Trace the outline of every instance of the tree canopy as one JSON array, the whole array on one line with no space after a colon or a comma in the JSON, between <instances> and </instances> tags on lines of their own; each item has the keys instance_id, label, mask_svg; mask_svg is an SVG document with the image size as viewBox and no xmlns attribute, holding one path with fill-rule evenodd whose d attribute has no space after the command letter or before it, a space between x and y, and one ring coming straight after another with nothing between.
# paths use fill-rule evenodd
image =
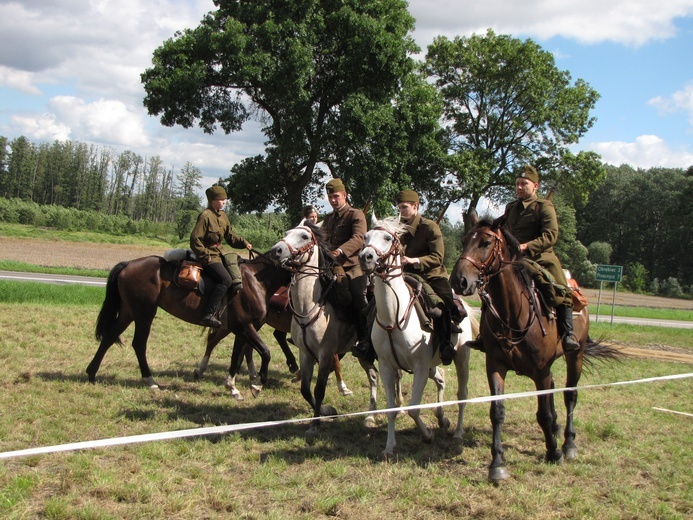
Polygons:
<instances>
[{"instance_id":1,"label":"tree canopy","mask_svg":"<svg viewBox=\"0 0 693 520\"><path fill-rule=\"evenodd\" d=\"M569 146L576 143L593 124L594 118L589 115L600 95L580 78L572 84L570 73L557 69L553 56L530 39L523 41L488 30L486 34L450 39L438 36L428 48L425 69L441 93L445 103L444 124L450 154L447 175L436 180L437 192L433 197L445 201L470 200L470 209L475 208L482 195L498 201L508 194L506 188L514 185L515 173L522 164L532 164L541 172L542 186L558 189L565 198L582 203L603 178L604 172L598 155L590 152L571 153Z\"/></svg>"},{"instance_id":2,"label":"tree canopy","mask_svg":"<svg viewBox=\"0 0 693 520\"><path fill-rule=\"evenodd\" d=\"M151 115L159 115L163 125L199 126L210 134L219 127L227 133L239 130L251 117L260 121L266 140L264 154L248 158L235 166L229 182L239 209L260 211L273 204L298 214L303 203L322 182L324 166L332 176L341 175L349 184L349 178L336 168L345 164L340 159L348 156L347 148L363 144L347 141L359 121L367 128L396 95L403 77L412 72L415 62L408 56L418 50L410 34L414 24L404 0L353 0L346 2L330 0L214 0L217 10L207 14L198 27L178 33L153 52L153 67L141 74L146 94L144 103Z\"/></svg>"}]
</instances>

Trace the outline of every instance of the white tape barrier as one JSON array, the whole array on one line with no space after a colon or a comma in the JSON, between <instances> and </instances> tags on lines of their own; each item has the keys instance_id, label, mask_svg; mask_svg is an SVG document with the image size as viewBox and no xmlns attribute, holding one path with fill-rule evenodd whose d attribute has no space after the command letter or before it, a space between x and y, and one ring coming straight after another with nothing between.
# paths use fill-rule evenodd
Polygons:
<instances>
[{"instance_id":1,"label":"white tape barrier","mask_svg":"<svg viewBox=\"0 0 693 520\"><path fill-rule=\"evenodd\" d=\"M671 413L675 414L682 415L689 417L693 417L693 414L677 411L662 408L658 407L653 407L654 410Z\"/></svg>"},{"instance_id":2,"label":"white tape barrier","mask_svg":"<svg viewBox=\"0 0 693 520\"><path fill-rule=\"evenodd\" d=\"M113 446L191 437L207 436L252 429L310 422L313 418L306 418L238 424L232 425L199 428L114 438L27 449L0 453L0 459L5 459L51 453ZM463 403L484 403L502 400L524 398L563 392L567 390L583 390L617 386L688 378L693 377L693 373L655 377L629 381L574 387L557 388L539 391L534 391L481 397L457 401L447 401L439 403L429 403L413 406L376 410L375 412L365 411L333 416L328 418L344 418L379 413L397 412L418 409L435 408L441 406L451 406Z\"/></svg>"}]
</instances>

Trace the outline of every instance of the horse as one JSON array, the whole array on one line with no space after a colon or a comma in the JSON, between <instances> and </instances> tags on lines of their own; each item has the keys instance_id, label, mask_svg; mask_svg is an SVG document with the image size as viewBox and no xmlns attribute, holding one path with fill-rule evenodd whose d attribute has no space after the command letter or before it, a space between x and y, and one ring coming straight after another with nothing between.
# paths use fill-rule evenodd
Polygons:
<instances>
[{"instance_id":1,"label":"horse","mask_svg":"<svg viewBox=\"0 0 693 520\"><path fill-rule=\"evenodd\" d=\"M107 281L105 299L96 321L95 336L100 342L98 349L86 370L90 382L94 383L101 363L108 349L115 343L122 344L120 336L134 320L135 329L132 345L137 357L143 382L152 389L159 388L148 365L146 356L147 342L153 320L159 308L188 323L199 324L206 305L206 296L196 290L179 287L174 281L177 266L159 256L149 256L119 263L110 271ZM209 330L207 340L207 352L211 353L214 347L232 331L236 336L226 385L236 399L243 399L235 387L235 376L240 366L245 345L249 344L261 355L261 365L258 384L251 384L251 391L254 396L258 396L267 380L270 351L256 331L266 322L271 326L279 326L274 320L274 314L268 310L267 301L280 287L286 285L290 279L289 274L261 255L252 260L239 264L242 274L243 288L227 300L221 315L222 327Z\"/></svg>"},{"instance_id":2,"label":"horse","mask_svg":"<svg viewBox=\"0 0 693 520\"><path fill-rule=\"evenodd\" d=\"M482 300L481 333L486 363L486 372L491 394L495 396L503 395L506 375L509 369L532 379L538 391L554 389L554 382L551 370L552 363L564 354L555 319L549 319L533 287L533 283L523 263L518 241L498 222L480 221L473 211L470 220L470 230L463 239L463 250L452 271L450 281L454 290L460 295L471 295L477 290ZM556 437L560 431L552 392L538 396L537 421L544 433L546 450L545 461L552 463L577 458L573 413L577 402L578 390L571 389L563 392L567 415L563 446L559 450ZM591 364L593 359L610 360L618 359L619 355L615 349L589 338L589 312L586 306L574 319L575 334L581 347L579 351L565 354L567 369L567 388L577 387L584 363ZM505 408L502 400L492 401L490 413L493 433L491 462L488 475L489 481L496 482L509 478L501 440L501 432L505 416Z\"/></svg>"},{"instance_id":3,"label":"horse","mask_svg":"<svg viewBox=\"0 0 693 520\"><path fill-rule=\"evenodd\" d=\"M320 228L304 221L296 227L287 231L286 235L270 249L267 256L291 273L290 292L290 303L293 313L291 328L292 339L298 347L301 376L301 393L313 410L314 417L305 434L306 441L311 444L319 432L320 416L337 415L334 407L323 404L328 376L333 368L335 356L347 353L356 341L356 328L342 316L343 312L329 298L329 285L324 289L319 276L330 269L331 257L327 252L330 248ZM370 411L375 410L378 379L378 374L374 365L366 360L358 359L367 375L370 387ZM319 364L314 393L310 391L315 363ZM375 425L374 414L367 414L365 421L366 428Z\"/></svg>"},{"instance_id":4,"label":"horse","mask_svg":"<svg viewBox=\"0 0 693 520\"><path fill-rule=\"evenodd\" d=\"M437 388L437 401L442 403L445 385L444 372L440 365L439 350L434 348L431 333L425 330L414 309L416 294L405 281L401 261L403 251L399 236L406 231L406 226L396 218L377 220L373 215L371 230L366 233L364 246L359 255L359 261L364 272L373 273L376 314L371 336L377 356L382 381L386 392L388 409L395 407L395 385L398 374L404 371L414 374L410 405L420 405L427 380L432 378ZM453 334L452 340L456 350L454 359L458 385L457 396L459 400L466 400L468 391L470 349L462 345L478 334L478 323L469 306L463 302L469 316L461 324L462 332ZM386 459L394 456L396 412L388 412L388 433L386 446L381 455ZM419 409L413 409L408 412L418 427L424 442L431 442L434 435L421 418ZM463 420L465 404L461 402L454 438L461 439L464 433ZM442 407L438 407L435 412L439 427L447 430L451 423L444 415Z\"/></svg>"}]
</instances>

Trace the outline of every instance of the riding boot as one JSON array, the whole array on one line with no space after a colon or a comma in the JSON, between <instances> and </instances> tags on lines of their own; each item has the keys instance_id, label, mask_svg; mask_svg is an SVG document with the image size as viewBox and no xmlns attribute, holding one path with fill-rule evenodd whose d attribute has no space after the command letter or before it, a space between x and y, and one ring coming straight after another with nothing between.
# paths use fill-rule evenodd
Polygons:
<instances>
[{"instance_id":1,"label":"riding boot","mask_svg":"<svg viewBox=\"0 0 693 520\"><path fill-rule=\"evenodd\" d=\"M572 308L569 306L562 305L555 308L559 333L561 335L564 354L580 350L580 345L573 331L573 327Z\"/></svg>"},{"instance_id":2,"label":"riding boot","mask_svg":"<svg viewBox=\"0 0 693 520\"><path fill-rule=\"evenodd\" d=\"M371 341L371 327L367 315L365 315L361 312L357 312L358 318L357 327L357 334L358 340L357 344L352 347L351 353L357 358L366 360L372 362L376 359L375 351Z\"/></svg>"},{"instance_id":3,"label":"riding boot","mask_svg":"<svg viewBox=\"0 0 693 520\"><path fill-rule=\"evenodd\" d=\"M437 334L439 344L440 358L443 365L450 365L454 359L455 353L454 347L451 340L451 322L450 311L446 309L443 309L442 316L438 318L434 319L434 329Z\"/></svg>"},{"instance_id":4,"label":"riding boot","mask_svg":"<svg viewBox=\"0 0 693 520\"><path fill-rule=\"evenodd\" d=\"M203 316L200 321L205 326L216 328L221 326L221 322L215 317L215 315L219 308L222 300L227 289L222 283L215 286L215 287L207 303L207 307Z\"/></svg>"}]
</instances>

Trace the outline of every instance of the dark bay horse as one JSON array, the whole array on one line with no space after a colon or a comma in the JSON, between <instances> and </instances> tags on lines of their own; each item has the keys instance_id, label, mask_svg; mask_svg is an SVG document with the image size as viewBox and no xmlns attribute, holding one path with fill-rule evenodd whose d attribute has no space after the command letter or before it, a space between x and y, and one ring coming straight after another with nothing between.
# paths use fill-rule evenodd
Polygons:
<instances>
[{"instance_id":1,"label":"dark bay horse","mask_svg":"<svg viewBox=\"0 0 693 520\"><path fill-rule=\"evenodd\" d=\"M534 292L528 272L524 267L518 243L506 229L488 221L480 221L474 213L471 217L471 229L464 238L462 252L450 276L451 287L459 294L468 296L478 290L482 301L481 332L486 359L486 371L491 395L503 395L506 373L510 370L533 379L537 391L553 389L552 363L564 354L555 319L548 319ZM544 433L546 449L545 461L559 463L563 457L570 459L577 457L573 419L573 412L577 402L577 390L568 390L563 393L567 414L562 450L558 449L556 437L560 431L552 393L538 396L537 420ZM588 310L586 306L580 313L574 315L575 334L581 346L579 351L565 355L567 367L567 387L576 387L580 379L584 362L589 364L590 358L606 360L618 359L618 351L588 338L589 321ZM501 440L501 431L505 416L503 400L492 402L490 413L493 431L492 460L489 470L489 480L496 481L508 478Z\"/></svg>"},{"instance_id":2,"label":"dark bay horse","mask_svg":"<svg viewBox=\"0 0 693 520\"><path fill-rule=\"evenodd\" d=\"M149 256L133 260L121 262L112 269L108 277L105 299L97 320L95 334L100 343L98 349L87 369L89 381L93 383L100 365L108 349L115 343L121 343L120 336L134 320L135 330L132 345L137 357L143 381L152 388L158 387L151 373L146 356L147 342L153 320L159 307L188 323L199 324L208 297L195 290L181 288L174 283L176 266L157 256ZM266 384L270 357L270 351L256 331L266 322L272 327L275 313L268 312L267 302L270 296L289 281L291 275L261 256L253 260L240 264L244 287L229 300L221 315L222 327L210 330L207 340L208 353L231 332L236 335L227 385L231 388L241 362L245 345L249 344L261 356L260 385ZM255 385L251 388L255 396L261 390L261 386Z\"/></svg>"}]
</instances>

